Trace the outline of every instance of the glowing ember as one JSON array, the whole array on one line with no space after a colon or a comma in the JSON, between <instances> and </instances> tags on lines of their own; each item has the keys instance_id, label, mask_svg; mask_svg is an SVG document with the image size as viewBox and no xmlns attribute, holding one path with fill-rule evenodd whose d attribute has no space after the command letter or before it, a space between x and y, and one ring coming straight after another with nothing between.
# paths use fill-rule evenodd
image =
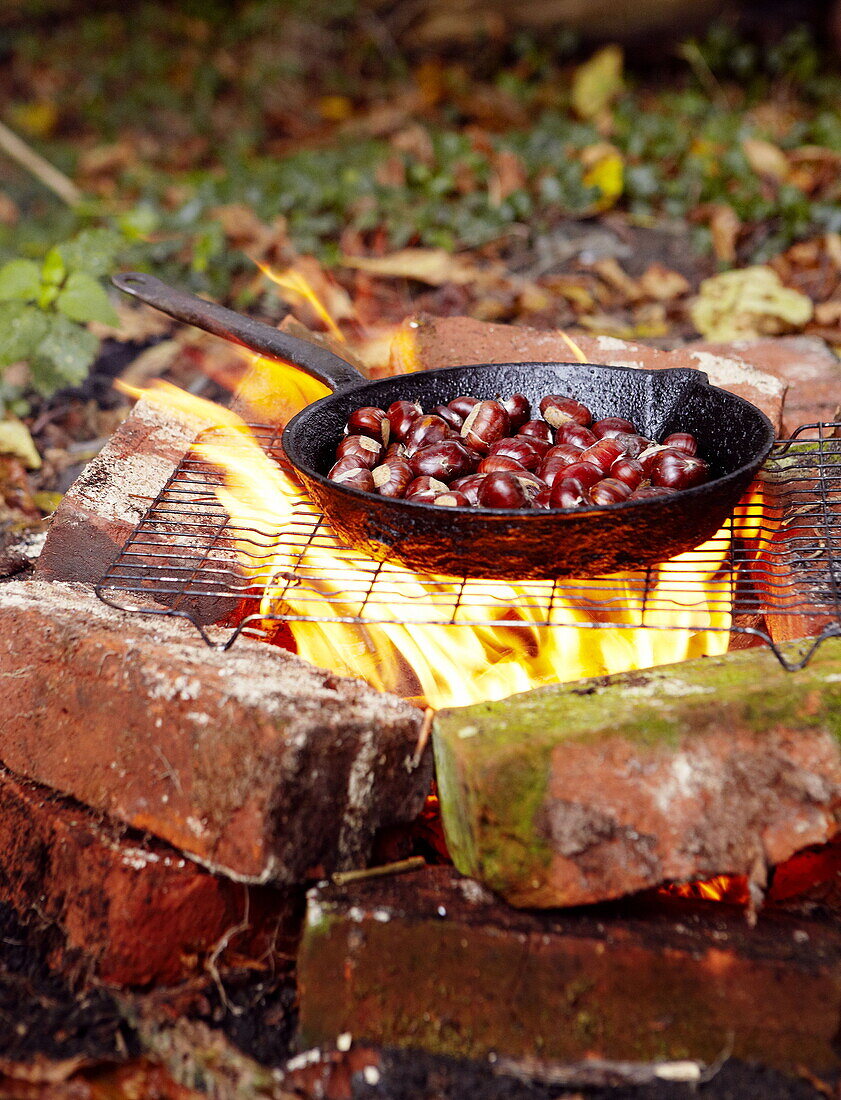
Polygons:
<instances>
[{"instance_id":1,"label":"glowing ember","mask_svg":"<svg viewBox=\"0 0 841 1100\"><path fill-rule=\"evenodd\" d=\"M661 888L660 892L669 896L690 899L723 902L740 906L750 905L750 895L747 877L743 875L719 875L709 880L670 884Z\"/></svg>"}]
</instances>

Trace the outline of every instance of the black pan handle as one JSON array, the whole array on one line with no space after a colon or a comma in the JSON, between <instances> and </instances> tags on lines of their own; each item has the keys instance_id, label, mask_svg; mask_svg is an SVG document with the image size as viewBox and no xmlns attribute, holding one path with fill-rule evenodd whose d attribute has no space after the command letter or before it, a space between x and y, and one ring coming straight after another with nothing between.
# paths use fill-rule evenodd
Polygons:
<instances>
[{"instance_id":1,"label":"black pan handle","mask_svg":"<svg viewBox=\"0 0 841 1100\"><path fill-rule=\"evenodd\" d=\"M354 388L368 381L352 365L328 350L184 291L173 288L157 278L146 273L128 272L112 276L112 282L116 287L176 319L233 342L261 355L292 364L336 391Z\"/></svg>"}]
</instances>

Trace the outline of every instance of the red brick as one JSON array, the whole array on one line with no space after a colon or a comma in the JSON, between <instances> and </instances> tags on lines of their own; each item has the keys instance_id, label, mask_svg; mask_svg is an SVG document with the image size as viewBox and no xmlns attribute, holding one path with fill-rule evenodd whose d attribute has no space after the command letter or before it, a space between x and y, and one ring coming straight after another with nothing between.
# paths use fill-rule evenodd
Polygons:
<instances>
[{"instance_id":1,"label":"red brick","mask_svg":"<svg viewBox=\"0 0 841 1100\"><path fill-rule=\"evenodd\" d=\"M824 842L837 832L836 807L841 796L841 754L837 718L841 705L841 641L828 641L817 652L805 669L793 674L784 671L769 651L756 649L525 693L504 701L439 712L433 730L439 794L449 850L458 869L475 876L517 906L577 905L620 896L672 880L707 879L719 874L746 874L762 884L766 870L805 846Z\"/></svg>"},{"instance_id":2,"label":"red brick","mask_svg":"<svg viewBox=\"0 0 841 1100\"><path fill-rule=\"evenodd\" d=\"M31 581L0 586L0 680L7 688L0 696L0 760L16 773L46 784L131 825L154 833L210 867L245 881L297 882L309 873L363 865L378 827L415 817L429 788L430 754L413 763L422 716L415 707L357 681L333 675L275 647L243 638L228 653L206 647L193 629L175 620L116 612L100 603L84 586Z\"/></svg>"},{"instance_id":3,"label":"red brick","mask_svg":"<svg viewBox=\"0 0 841 1100\"><path fill-rule=\"evenodd\" d=\"M792 336L738 342L726 345L692 344L687 351L703 351L717 355L725 355L734 361L776 377L787 386L784 409L783 435L791 434L799 425L836 419L841 402L841 362L825 341L811 337Z\"/></svg>"},{"instance_id":4,"label":"red brick","mask_svg":"<svg viewBox=\"0 0 841 1100\"><path fill-rule=\"evenodd\" d=\"M198 420L180 419L145 401L140 401L96 458L91 461L64 496L52 520L48 536L37 565L36 575L45 580L76 581L94 584L100 580L155 497L163 487L199 430L206 426Z\"/></svg>"},{"instance_id":5,"label":"red brick","mask_svg":"<svg viewBox=\"0 0 841 1100\"><path fill-rule=\"evenodd\" d=\"M200 969L221 938L249 914L249 926L231 940L238 952L259 955L265 952L277 930L287 951L294 944L302 898L298 893L245 886L211 874L160 841L129 836L125 827L95 814L41 786L22 780L3 769L0 773L0 896L23 915L30 913L59 927L63 943L53 956L56 963L72 962L99 981L119 985L144 985L182 981Z\"/></svg>"},{"instance_id":6,"label":"red brick","mask_svg":"<svg viewBox=\"0 0 841 1100\"><path fill-rule=\"evenodd\" d=\"M441 866L413 874L312 891L299 961L301 1039L304 1046L335 1045L338 1035L352 1036L354 1043L421 1049L444 1055L541 1064L592 1067L600 1060L638 1063L686 1059L709 1065L725 1054L789 1071L804 1065L819 1073L839 1067L835 1038L841 1002L841 937L837 929L780 914L762 916L753 930L730 906L646 898L625 906L545 914L518 912L498 903L477 883Z\"/></svg>"},{"instance_id":7,"label":"red brick","mask_svg":"<svg viewBox=\"0 0 841 1100\"><path fill-rule=\"evenodd\" d=\"M392 345L392 367L396 374L407 370L430 369L474 363L571 362L576 358L561 333L555 331L542 331L520 326L487 323L464 317L415 319L405 322ZM710 382L743 397L764 411L777 429L781 425L786 383L727 353L727 348L716 349L700 346L666 351L605 336L589 336L575 333L574 340L590 363L654 369L689 367L700 369L708 374Z\"/></svg>"}]
</instances>

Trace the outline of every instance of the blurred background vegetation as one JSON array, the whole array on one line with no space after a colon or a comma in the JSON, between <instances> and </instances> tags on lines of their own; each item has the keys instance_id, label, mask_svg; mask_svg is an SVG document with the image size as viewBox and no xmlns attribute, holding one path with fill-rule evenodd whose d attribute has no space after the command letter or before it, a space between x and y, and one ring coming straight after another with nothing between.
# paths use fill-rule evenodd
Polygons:
<instances>
[{"instance_id":1,"label":"blurred background vegetation","mask_svg":"<svg viewBox=\"0 0 841 1100\"><path fill-rule=\"evenodd\" d=\"M388 0L240 0L146 0L131 5L73 0L7 0L0 17L2 123L71 184L63 198L32 165L0 153L0 367L26 360L31 368L23 387L6 373L0 399L21 411L26 394L78 383L98 350L89 324L115 321L93 284L116 267L135 266L235 305L277 316L280 307L254 262L283 266L306 254L328 268L348 257L382 257L404 248L442 249L539 277L563 270L565 226L606 224L669 232L697 261L683 264L686 277L775 259L795 243L841 232L841 85L831 3L747 5L650 0L632 6L564 0L533 4ZM502 311L497 320L523 320L520 311Z\"/></svg>"}]
</instances>

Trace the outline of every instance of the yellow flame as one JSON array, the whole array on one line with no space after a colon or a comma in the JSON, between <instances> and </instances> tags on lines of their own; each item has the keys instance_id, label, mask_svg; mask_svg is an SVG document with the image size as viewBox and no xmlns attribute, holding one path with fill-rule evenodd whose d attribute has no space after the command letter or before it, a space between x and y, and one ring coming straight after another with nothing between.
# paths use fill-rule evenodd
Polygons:
<instances>
[{"instance_id":1,"label":"yellow flame","mask_svg":"<svg viewBox=\"0 0 841 1100\"><path fill-rule=\"evenodd\" d=\"M274 271L267 266L255 260L256 265L270 280L280 287L300 297L309 304L337 340L344 342L345 338L340 328L305 277L292 268L280 273Z\"/></svg>"},{"instance_id":2,"label":"yellow flame","mask_svg":"<svg viewBox=\"0 0 841 1100\"><path fill-rule=\"evenodd\" d=\"M603 593L603 580L572 581L562 599L555 598L547 626L546 582L470 580L463 584L448 577L420 577L396 563L384 563L377 576L378 606L394 622L366 623L295 621L291 616L351 618L371 580L370 564L351 555L338 557L327 539L313 539L302 558L299 545L286 546L279 534L293 515L317 511L264 451L235 413L159 382L144 396L194 419L217 425L219 431L196 446L201 458L224 471L224 484L216 491L235 528L248 530L237 547L245 574L266 586L259 613L266 619L287 618L300 655L317 665L365 679L374 686L438 707L497 699L542 685L663 664L726 650L728 643L730 576L725 570L726 537L660 565L643 607L638 575L621 573L610 578L625 627L590 629L606 616L591 606ZM456 625L427 623L431 606L457 586L460 590ZM312 382L292 367L264 362L272 385L286 391L296 386L306 389ZM488 619L490 607L496 608L491 626L466 626L470 619ZM742 536L750 533L750 521L734 519ZM644 614L646 625L669 626L670 630L628 629L642 625Z\"/></svg>"}]
</instances>

